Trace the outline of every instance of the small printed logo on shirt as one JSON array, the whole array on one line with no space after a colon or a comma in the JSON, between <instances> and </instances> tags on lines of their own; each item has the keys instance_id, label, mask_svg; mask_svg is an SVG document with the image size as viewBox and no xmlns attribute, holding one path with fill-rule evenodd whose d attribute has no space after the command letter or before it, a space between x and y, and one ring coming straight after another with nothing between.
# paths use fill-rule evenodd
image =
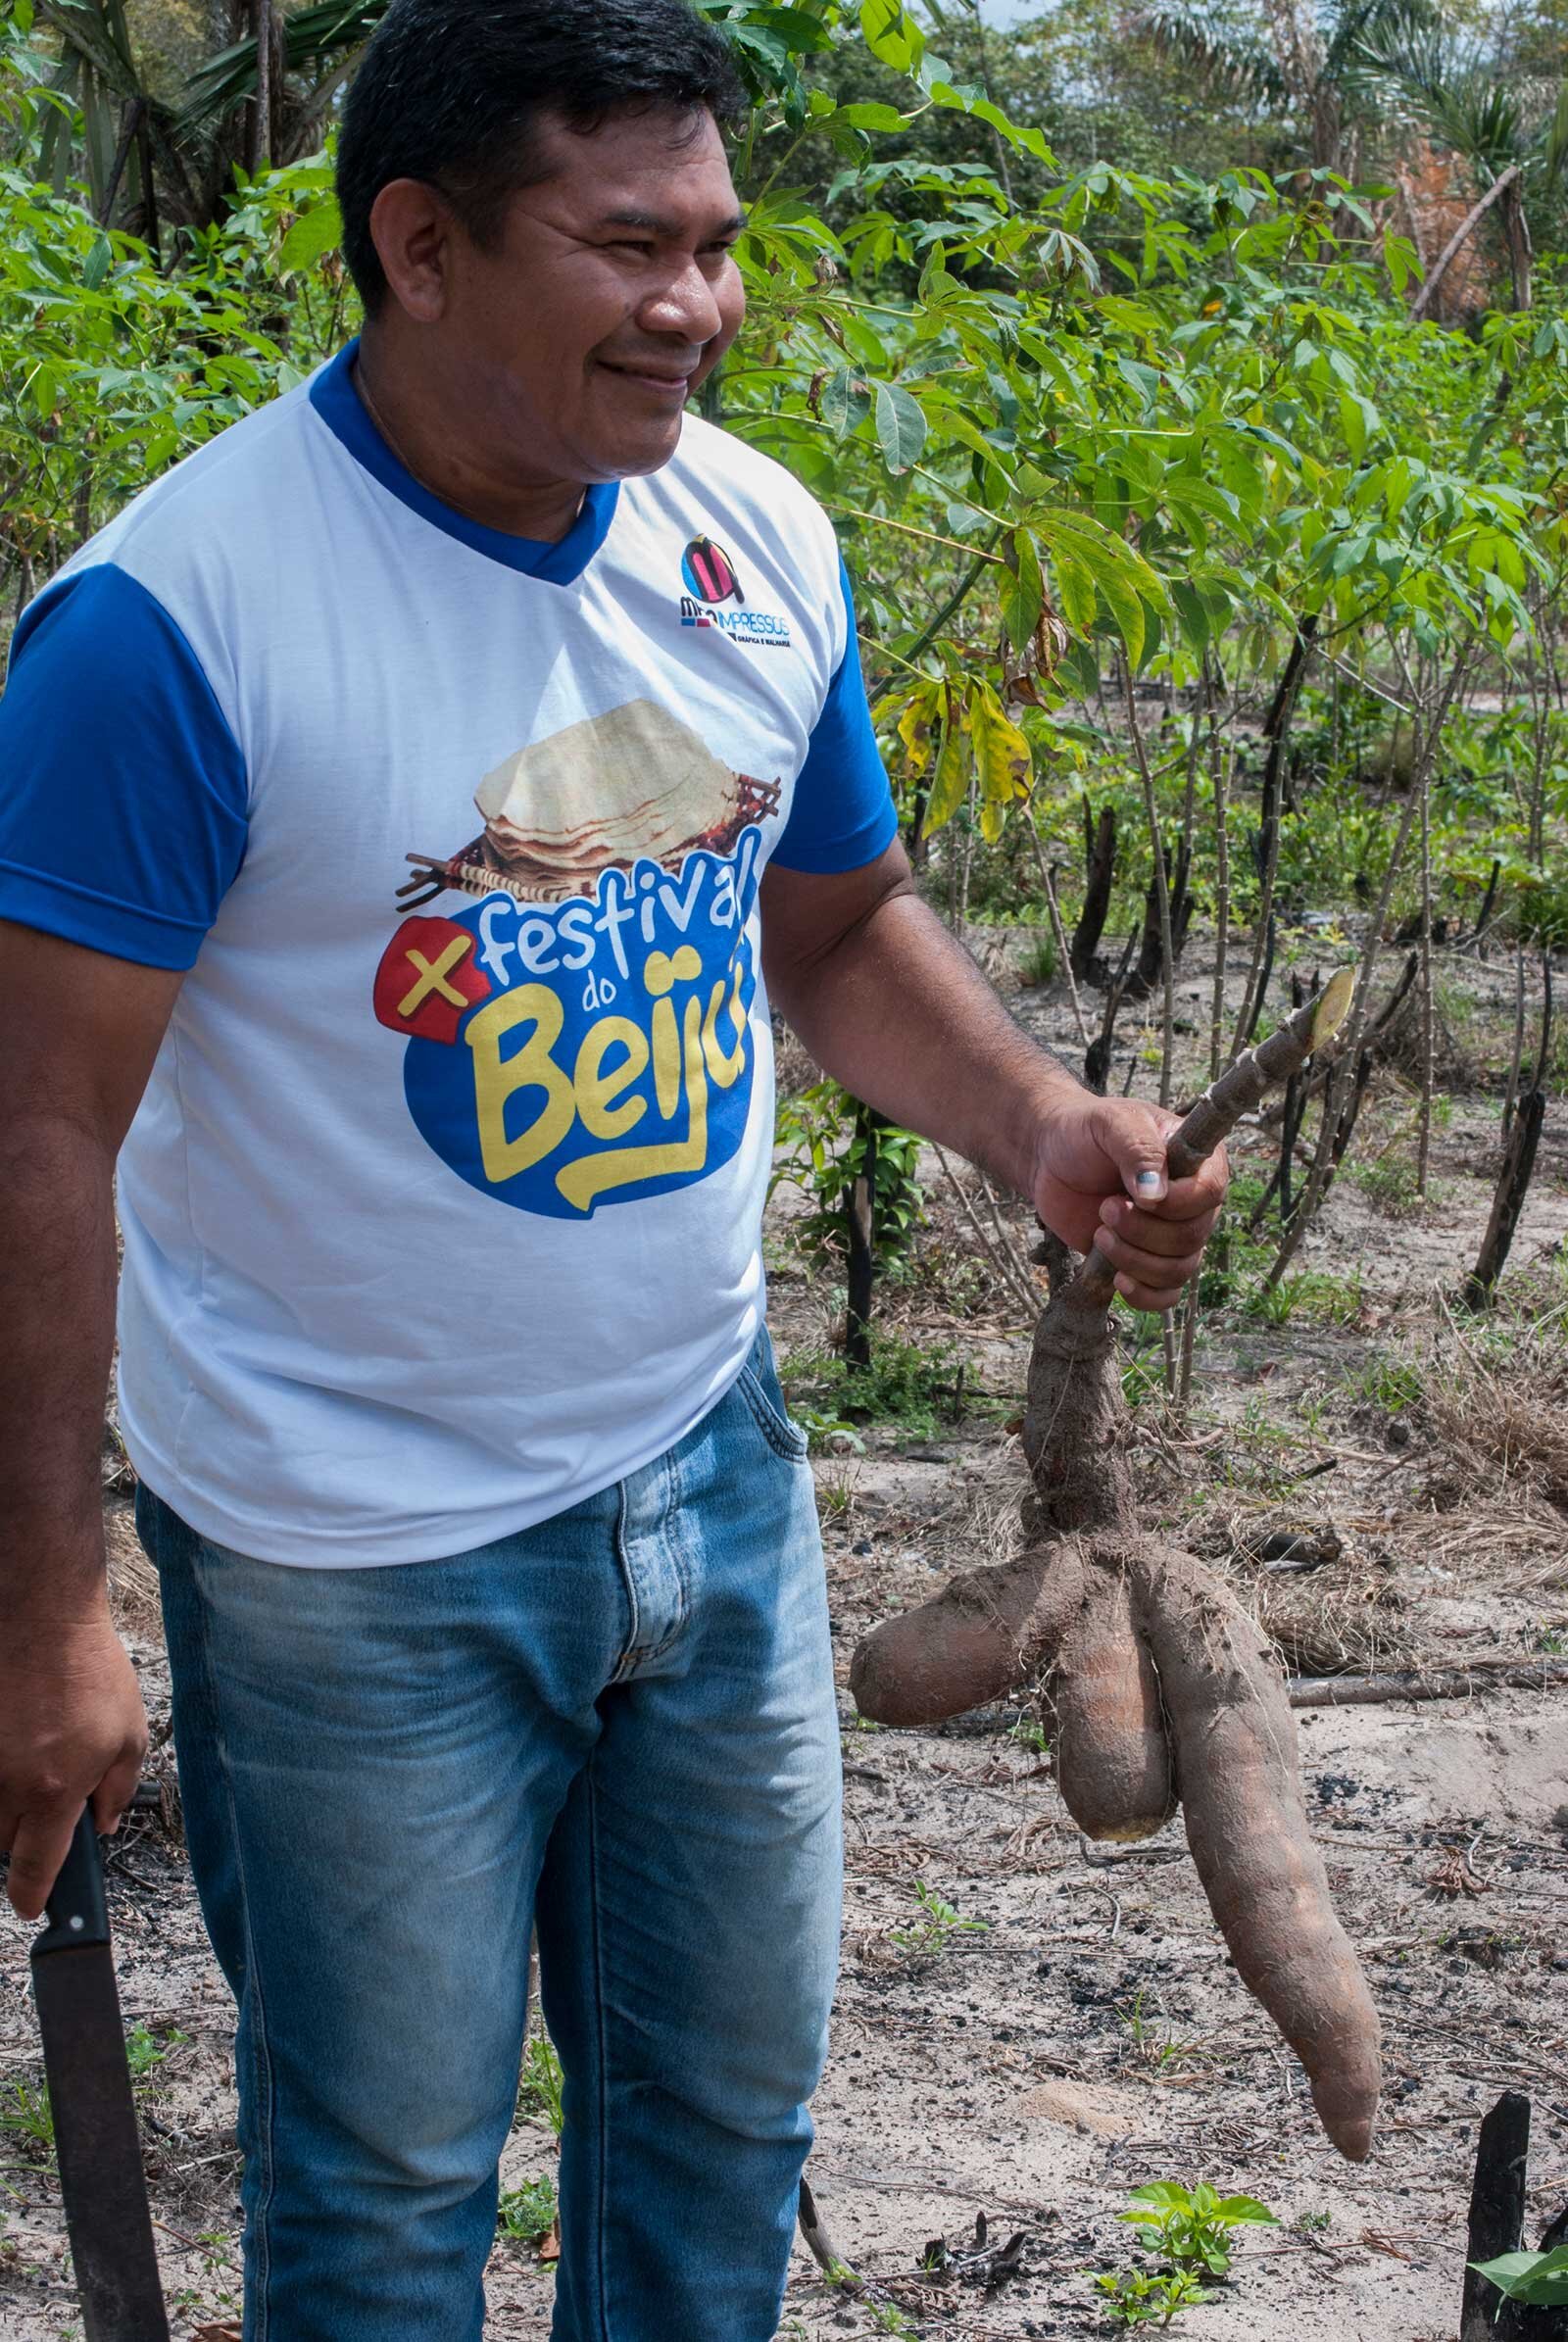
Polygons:
<instances>
[{"instance_id":1,"label":"small printed logo on shirt","mask_svg":"<svg viewBox=\"0 0 1568 2342\"><path fill-rule=\"evenodd\" d=\"M725 550L705 534L689 541L681 559L681 575L685 589L679 605L681 626L717 631L733 640L759 648L788 648L792 639L784 618L749 609L733 562Z\"/></svg>"},{"instance_id":2,"label":"small printed logo on shirt","mask_svg":"<svg viewBox=\"0 0 1568 2342\"><path fill-rule=\"evenodd\" d=\"M689 595L712 606L732 600L738 605L744 604L745 598L729 555L708 536L697 536L687 545L682 560L682 576Z\"/></svg>"}]
</instances>

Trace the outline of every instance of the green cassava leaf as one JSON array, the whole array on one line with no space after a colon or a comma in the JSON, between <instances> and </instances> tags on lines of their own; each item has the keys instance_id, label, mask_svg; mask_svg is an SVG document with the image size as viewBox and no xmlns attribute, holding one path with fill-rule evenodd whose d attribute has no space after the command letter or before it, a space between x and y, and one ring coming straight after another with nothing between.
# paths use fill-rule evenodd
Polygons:
<instances>
[{"instance_id":1,"label":"green cassava leaf","mask_svg":"<svg viewBox=\"0 0 1568 2342\"><path fill-rule=\"evenodd\" d=\"M1485 2264L1470 2264L1508 2299L1532 2307L1568 2307L1568 2246L1560 2246L1548 2253L1522 2251L1501 2255Z\"/></svg>"},{"instance_id":2,"label":"green cassava leaf","mask_svg":"<svg viewBox=\"0 0 1568 2342\"><path fill-rule=\"evenodd\" d=\"M889 468L896 473L906 471L918 459L926 438L926 421L923 412L915 399L899 385L880 381L874 385L875 422L878 440Z\"/></svg>"},{"instance_id":3,"label":"green cassava leaf","mask_svg":"<svg viewBox=\"0 0 1568 2342\"><path fill-rule=\"evenodd\" d=\"M869 392L863 377L850 368L841 367L830 373L822 387L819 409L822 418L837 437L842 438L855 428L869 410Z\"/></svg>"},{"instance_id":4,"label":"green cassava leaf","mask_svg":"<svg viewBox=\"0 0 1568 2342\"><path fill-rule=\"evenodd\" d=\"M327 196L300 215L283 238L278 255L279 268L286 273L297 273L309 268L341 242L342 220L336 197Z\"/></svg>"},{"instance_id":5,"label":"green cassava leaf","mask_svg":"<svg viewBox=\"0 0 1568 2342\"><path fill-rule=\"evenodd\" d=\"M1002 588L1002 613L1008 640L1020 659L1031 645L1044 606L1044 585L1038 552L1031 536L1025 530L1016 530L1009 540L1006 556L1007 565Z\"/></svg>"}]
</instances>

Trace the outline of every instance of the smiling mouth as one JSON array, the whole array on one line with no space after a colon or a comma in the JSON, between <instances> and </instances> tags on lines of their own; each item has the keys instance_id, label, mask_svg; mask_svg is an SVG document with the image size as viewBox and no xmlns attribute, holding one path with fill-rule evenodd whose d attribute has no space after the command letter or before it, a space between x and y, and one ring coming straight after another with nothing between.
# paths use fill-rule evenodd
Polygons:
<instances>
[{"instance_id":1,"label":"smiling mouth","mask_svg":"<svg viewBox=\"0 0 1568 2342\"><path fill-rule=\"evenodd\" d=\"M684 401L689 391L693 368L676 372L608 361L599 361L601 366L632 383L658 393Z\"/></svg>"}]
</instances>

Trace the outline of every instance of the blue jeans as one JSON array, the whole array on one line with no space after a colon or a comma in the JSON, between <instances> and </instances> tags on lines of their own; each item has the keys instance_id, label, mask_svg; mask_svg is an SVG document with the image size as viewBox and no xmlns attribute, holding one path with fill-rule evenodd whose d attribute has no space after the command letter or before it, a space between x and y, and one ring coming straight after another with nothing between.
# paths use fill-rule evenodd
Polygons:
<instances>
[{"instance_id":1,"label":"blue jeans","mask_svg":"<svg viewBox=\"0 0 1568 2342\"><path fill-rule=\"evenodd\" d=\"M426 1564L318 1572L259 1562L204 1540L147 1489L138 1498L138 1529L161 1574L179 1771L192 1865L210 1936L237 2000L247 2342L475 2342L524 2032L529 1927L538 1925L543 2011L565 2074L555 2342L771 2342L777 2321L836 1969L840 1876L839 1747L817 1518L802 1439L785 1415L764 1334L738 1383L690 1435L652 1466L547 1523L475 1551Z\"/></svg>"}]
</instances>

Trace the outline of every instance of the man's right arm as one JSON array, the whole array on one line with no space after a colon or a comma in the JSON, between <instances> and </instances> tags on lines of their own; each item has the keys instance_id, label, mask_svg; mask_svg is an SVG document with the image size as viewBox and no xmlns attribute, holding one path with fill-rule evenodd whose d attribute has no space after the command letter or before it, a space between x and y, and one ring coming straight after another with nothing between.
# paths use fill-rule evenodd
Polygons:
<instances>
[{"instance_id":1,"label":"man's right arm","mask_svg":"<svg viewBox=\"0 0 1568 2342\"><path fill-rule=\"evenodd\" d=\"M136 1676L111 1623L107 1594L99 1464L107 1382L113 1349L117 1253L113 1197L114 1161L149 1075L181 981L179 973L106 956L43 932L0 921L0 1851L11 1851L9 1898L24 1919L40 1914L84 1803L91 1800L99 1829L113 1829L134 1789L148 1740Z\"/></svg>"}]
</instances>

